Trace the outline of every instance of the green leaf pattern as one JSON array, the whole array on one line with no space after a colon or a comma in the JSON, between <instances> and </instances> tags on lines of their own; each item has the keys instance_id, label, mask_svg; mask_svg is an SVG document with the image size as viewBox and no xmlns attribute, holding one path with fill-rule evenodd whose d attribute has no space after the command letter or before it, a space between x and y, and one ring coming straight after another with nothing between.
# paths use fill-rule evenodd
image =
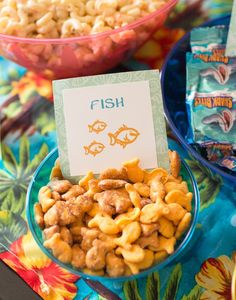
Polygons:
<instances>
[{"instance_id":1,"label":"green leaf pattern","mask_svg":"<svg viewBox=\"0 0 236 300\"><path fill-rule=\"evenodd\" d=\"M25 199L28 185L30 181L31 177L41 161L48 153L48 146L44 143L36 154L30 162L30 150L29 141L26 136L22 136L20 141L19 152L19 159L17 160L14 154L10 148L6 144L2 144L2 154L4 166L4 170L0 170L0 190L1 194L0 205L0 209L4 210L8 210L16 214L24 215Z\"/></svg>"},{"instance_id":2,"label":"green leaf pattern","mask_svg":"<svg viewBox=\"0 0 236 300\"><path fill-rule=\"evenodd\" d=\"M138 290L137 281L135 280L131 281L126 281L124 284L124 290L125 298L128 300L142 300L141 296L140 295Z\"/></svg>"},{"instance_id":3,"label":"green leaf pattern","mask_svg":"<svg viewBox=\"0 0 236 300\"><path fill-rule=\"evenodd\" d=\"M27 225L24 219L20 216L8 211L4 210L3 210L1 211L0 212L0 253L6 250L6 247L10 246L10 244L16 240L21 236L27 232Z\"/></svg>"},{"instance_id":4,"label":"green leaf pattern","mask_svg":"<svg viewBox=\"0 0 236 300\"><path fill-rule=\"evenodd\" d=\"M197 181L200 194L201 204L201 210L202 210L207 207L213 203L214 203L216 197L219 192L221 187L222 181L221 177L219 175L215 175L207 168L202 165L196 160L186 160L186 161L192 170L194 174Z\"/></svg>"},{"instance_id":5,"label":"green leaf pattern","mask_svg":"<svg viewBox=\"0 0 236 300\"><path fill-rule=\"evenodd\" d=\"M159 300L160 298L160 281L159 274L157 272L153 272L155 273L150 274L147 279L146 290L146 299L149 300Z\"/></svg>"},{"instance_id":6,"label":"green leaf pattern","mask_svg":"<svg viewBox=\"0 0 236 300\"><path fill-rule=\"evenodd\" d=\"M175 300L176 298L179 284L182 274L182 269L180 264L177 264L172 272L168 281L167 286L165 290L165 294L164 295L163 300Z\"/></svg>"}]
</instances>

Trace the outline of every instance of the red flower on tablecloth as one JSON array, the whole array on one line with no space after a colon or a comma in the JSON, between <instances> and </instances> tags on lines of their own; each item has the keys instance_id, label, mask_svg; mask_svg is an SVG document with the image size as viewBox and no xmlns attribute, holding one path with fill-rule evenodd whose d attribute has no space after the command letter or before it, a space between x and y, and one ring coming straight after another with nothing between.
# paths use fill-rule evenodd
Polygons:
<instances>
[{"instance_id":1,"label":"red flower on tablecloth","mask_svg":"<svg viewBox=\"0 0 236 300\"><path fill-rule=\"evenodd\" d=\"M23 104L28 98L31 94L36 92L41 96L49 100L52 100L52 85L51 80L46 79L32 72L28 71L25 75L20 78L20 80L12 82L12 89L11 93L12 95L16 95L17 94L21 100Z\"/></svg>"},{"instance_id":2,"label":"red flower on tablecloth","mask_svg":"<svg viewBox=\"0 0 236 300\"><path fill-rule=\"evenodd\" d=\"M162 66L164 60L172 47L185 33L186 32L182 29L176 29L162 28L157 31L140 49L136 52L135 57L140 62L148 64L151 68L152 69L160 69Z\"/></svg>"},{"instance_id":3,"label":"red flower on tablecloth","mask_svg":"<svg viewBox=\"0 0 236 300\"><path fill-rule=\"evenodd\" d=\"M11 245L9 252L0 253L0 259L1 259L21 276L33 290L39 294L44 300L68 300L72 299L76 296L77 288L74 283L80 278L77 276L72 274L51 261L39 248L33 238L30 232L29 232Z\"/></svg>"},{"instance_id":4,"label":"red flower on tablecloth","mask_svg":"<svg viewBox=\"0 0 236 300\"><path fill-rule=\"evenodd\" d=\"M220 256L217 258L209 258L202 264L200 272L196 276L195 278L199 286L205 289L205 290L201 296L201 300L232 300L231 291L231 285L233 272L236 261L236 252L232 254L232 259L225 255Z\"/></svg>"}]
</instances>

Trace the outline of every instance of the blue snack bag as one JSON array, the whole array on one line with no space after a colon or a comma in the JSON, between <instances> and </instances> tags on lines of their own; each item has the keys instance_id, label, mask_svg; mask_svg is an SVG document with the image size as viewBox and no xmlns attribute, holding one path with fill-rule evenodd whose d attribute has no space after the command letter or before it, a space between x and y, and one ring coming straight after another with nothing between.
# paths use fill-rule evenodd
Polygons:
<instances>
[{"instance_id":1,"label":"blue snack bag","mask_svg":"<svg viewBox=\"0 0 236 300\"><path fill-rule=\"evenodd\" d=\"M186 138L190 144L196 143L206 150L206 155L208 159L222 166L224 161L223 158L231 157L231 161L235 157L236 149L236 59L230 59L227 57L217 55L213 59L210 54L207 59L202 59L201 54L197 54L187 53L186 57L187 65L187 80L186 103L190 127ZM235 168L234 163L224 165L225 167L232 166L232 172Z\"/></svg>"},{"instance_id":2,"label":"blue snack bag","mask_svg":"<svg viewBox=\"0 0 236 300\"><path fill-rule=\"evenodd\" d=\"M222 25L218 25L220 26L206 27L200 27L196 28L191 31L190 41L192 53L196 53L200 54L200 53L220 55L224 55L226 46L228 31L228 26Z\"/></svg>"}]
</instances>

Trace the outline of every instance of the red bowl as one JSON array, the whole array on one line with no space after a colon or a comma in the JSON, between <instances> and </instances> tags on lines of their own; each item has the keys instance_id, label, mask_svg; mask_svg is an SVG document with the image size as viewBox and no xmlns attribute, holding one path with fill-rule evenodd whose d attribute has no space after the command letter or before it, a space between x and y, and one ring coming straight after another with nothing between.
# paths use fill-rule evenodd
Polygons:
<instances>
[{"instance_id":1,"label":"red bowl","mask_svg":"<svg viewBox=\"0 0 236 300\"><path fill-rule=\"evenodd\" d=\"M53 39L47 39L25 38L0 34L0 55L44 76L47 75L53 78L62 78L93 75L105 72L131 56L150 36L156 29L162 26L170 12L178 0L169 0L158 10L128 25L121 28L92 35L69 38Z\"/></svg>"}]
</instances>

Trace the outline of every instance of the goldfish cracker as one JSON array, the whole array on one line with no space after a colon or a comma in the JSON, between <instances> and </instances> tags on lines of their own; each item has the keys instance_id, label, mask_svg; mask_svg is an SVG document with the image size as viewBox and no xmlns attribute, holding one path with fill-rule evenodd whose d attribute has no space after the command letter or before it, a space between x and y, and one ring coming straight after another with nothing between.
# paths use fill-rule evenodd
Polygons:
<instances>
[{"instance_id":1,"label":"goldfish cracker","mask_svg":"<svg viewBox=\"0 0 236 300\"><path fill-rule=\"evenodd\" d=\"M85 266L85 252L80 248L79 244L74 244L72 247L72 259L71 263L74 268L84 268Z\"/></svg>"},{"instance_id":2,"label":"goldfish cracker","mask_svg":"<svg viewBox=\"0 0 236 300\"><path fill-rule=\"evenodd\" d=\"M39 190L38 197L39 203L41 204L42 212L45 213L54 205L56 201L55 200L51 198L51 191L49 187L48 186L44 186Z\"/></svg>"},{"instance_id":3,"label":"goldfish cracker","mask_svg":"<svg viewBox=\"0 0 236 300\"><path fill-rule=\"evenodd\" d=\"M105 170L100 173L99 178L100 179L118 179L127 181L128 179L128 177L126 169L123 166L122 168L118 170L119 169L110 168Z\"/></svg>"},{"instance_id":4,"label":"goldfish cracker","mask_svg":"<svg viewBox=\"0 0 236 300\"><path fill-rule=\"evenodd\" d=\"M133 263L124 259L124 263L125 263L127 267L126 270L126 274L127 274L129 275L125 275L128 276L134 274L134 275L139 273L138 263L137 265L137 263Z\"/></svg>"},{"instance_id":5,"label":"goldfish cracker","mask_svg":"<svg viewBox=\"0 0 236 300\"><path fill-rule=\"evenodd\" d=\"M158 177L155 177L154 179L150 181L150 197L153 202L156 202L158 197L159 198L164 199L166 194L165 188L164 184L160 181Z\"/></svg>"},{"instance_id":6,"label":"goldfish cracker","mask_svg":"<svg viewBox=\"0 0 236 300\"><path fill-rule=\"evenodd\" d=\"M141 262L137 263L138 269L141 270L148 268L153 265L154 259L154 255L153 251L146 249L144 251L145 255L144 253L144 258Z\"/></svg>"},{"instance_id":7,"label":"goldfish cracker","mask_svg":"<svg viewBox=\"0 0 236 300\"><path fill-rule=\"evenodd\" d=\"M34 214L36 222L41 229L45 228L44 227L44 215L42 209L42 207L40 203L35 203L34 206Z\"/></svg>"},{"instance_id":8,"label":"goldfish cracker","mask_svg":"<svg viewBox=\"0 0 236 300\"><path fill-rule=\"evenodd\" d=\"M150 236L153 232L158 230L160 226L159 223L147 224L143 224L141 223L142 236L146 237Z\"/></svg>"},{"instance_id":9,"label":"goldfish cracker","mask_svg":"<svg viewBox=\"0 0 236 300\"><path fill-rule=\"evenodd\" d=\"M168 193L173 190L179 190L186 194L189 192L187 184L185 181L180 182L182 183L171 182L167 182L165 185L166 194L167 193Z\"/></svg>"},{"instance_id":10,"label":"goldfish cracker","mask_svg":"<svg viewBox=\"0 0 236 300\"><path fill-rule=\"evenodd\" d=\"M84 194L87 195L90 197L92 197L97 193L103 192L102 191L102 189L98 186L99 180L95 179L90 179L88 182L88 189L86 193Z\"/></svg>"},{"instance_id":11,"label":"goldfish cracker","mask_svg":"<svg viewBox=\"0 0 236 300\"><path fill-rule=\"evenodd\" d=\"M101 210L108 214L109 215L111 215L119 213L125 213L132 205L132 203L127 192L120 189L116 189L118 190L107 190L100 193L98 193L94 195L94 200L98 201Z\"/></svg>"},{"instance_id":12,"label":"goldfish cracker","mask_svg":"<svg viewBox=\"0 0 236 300\"><path fill-rule=\"evenodd\" d=\"M139 237L141 233L141 228L139 222L136 221L129 224L124 227L122 233L121 237L115 239L114 241L117 245L122 247L125 248L127 244L128 245L131 244L136 241Z\"/></svg>"},{"instance_id":13,"label":"goldfish cracker","mask_svg":"<svg viewBox=\"0 0 236 300\"><path fill-rule=\"evenodd\" d=\"M179 239L182 235L187 229L189 227L191 220L192 216L191 218L191 213L186 213L182 219L179 223L177 227L175 235L176 239Z\"/></svg>"},{"instance_id":14,"label":"goldfish cracker","mask_svg":"<svg viewBox=\"0 0 236 300\"><path fill-rule=\"evenodd\" d=\"M175 225L179 223L179 222L183 217L186 213L187 212L180 204L176 203L170 203L172 204L168 204L169 212L166 216L165 214L165 218L173 222L174 224Z\"/></svg>"},{"instance_id":15,"label":"goldfish cracker","mask_svg":"<svg viewBox=\"0 0 236 300\"><path fill-rule=\"evenodd\" d=\"M162 262L167 256L168 258L168 253L164 250L156 252L155 251L154 257L155 264L156 263Z\"/></svg>"},{"instance_id":16,"label":"goldfish cracker","mask_svg":"<svg viewBox=\"0 0 236 300\"><path fill-rule=\"evenodd\" d=\"M83 268L82 271L86 274L94 276L104 276L104 272L103 268L102 270L97 270L95 271L88 268Z\"/></svg>"},{"instance_id":17,"label":"goldfish cracker","mask_svg":"<svg viewBox=\"0 0 236 300\"><path fill-rule=\"evenodd\" d=\"M104 179L100 181L99 181L98 185L101 190L120 189L119 188L125 187L124 186L126 185L127 181L122 180L118 179Z\"/></svg>"},{"instance_id":18,"label":"goldfish cracker","mask_svg":"<svg viewBox=\"0 0 236 300\"><path fill-rule=\"evenodd\" d=\"M174 237L168 238L162 237L164 236L159 236L159 243L158 250L156 251L160 251L165 250L168 254L172 254L174 251L174 247L176 243L176 238Z\"/></svg>"},{"instance_id":19,"label":"goldfish cracker","mask_svg":"<svg viewBox=\"0 0 236 300\"><path fill-rule=\"evenodd\" d=\"M91 228L98 227L103 233L110 234L115 234L119 232L120 232L120 228L118 227L113 219L107 216L103 216L98 214L88 223L88 227Z\"/></svg>"},{"instance_id":20,"label":"goldfish cracker","mask_svg":"<svg viewBox=\"0 0 236 300\"><path fill-rule=\"evenodd\" d=\"M124 275L125 271L125 264L123 259L114 254L114 252L108 252L106 256L106 271L110 277L118 277Z\"/></svg>"},{"instance_id":21,"label":"goldfish cracker","mask_svg":"<svg viewBox=\"0 0 236 300\"><path fill-rule=\"evenodd\" d=\"M170 238L174 236L175 231L175 227L172 222L164 217L163 217L158 220L159 225L159 229L158 230L161 235L167 238Z\"/></svg>"},{"instance_id":22,"label":"goldfish cracker","mask_svg":"<svg viewBox=\"0 0 236 300\"><path fill-rule=\"evenodd\" d=\"M186 194L179 190L172 190L166 195L165 200L168 204L173 203L177 203L181 205L183 207L188 211L191 211L192 205L191 207L191 203L193 195L191 192L190 192Z\"/></svg>"},{"instance_id":23,"label":"goldfish cracker","mask_svg":"<svg viewBox=\"0 0 236 300\"><path fill-rule=\"evenodd\" d=\"M116 254L122 254L122 255L126 261L130 262L137 263L141 262L144 258L145 253L143 249L138 245L136 244L134 244L130 246L129 249L126 249L119 247L116 249Z\"/></svg>"},{"instance_id":24,"label":"goldfish cracker","mask_svg":"<svg viewBox=\"0 0 236 300\"><path fill-rule=\"evenodd\" d=\"M150 236L147 237L143 237L143 236L138 239L137 244L139 244L142 249L143 247L143 249L147 247L155 252L158 247L159 247L159 243L158 234L157 232L153 232Z\"/></svg>"},{"instance_id":25,"label":"goldfish cracker","mask_svg":"<svg viewBox=\"0 0 236 300\"><path fill-rule=\"evenodd\" d=\"M89 171L84 177L80 179L79 184L79 186L83 187L87 192L89 188L89 182L91 179L95 179L94 176L93 172L91 171Z\"/></svg>"},{"instance_id":26,"label":"goldfish cracker","mask_svg":"<svg viewBox=\"0 0 236 300\"><path fill-rule=\"evenodd\" d=\"M91 209L92 210L90 210L87 212L89 216L94 217L98 214L103 214L103 212L100 208L99 204L97 203L93 203L93 205Z\"/></svg>"},{"instance_id":27,"label":"goldfish cracker","mask_svg":"<svg viewBox=\"0 0 236 300\"><path fill-rule=\"evenodd\" d=\"M176 179L173 175L168 175L168 178L167 182L172 182L181 183L182 181L182 177L180 176L179 175Z\"/></svg>"},{"instance_id":28,"label":"goldfish cracker","mask_svg":"<svg viewBox=\"0 0 236 300\"><path fill-rule=\"evenodd\" d=\"M158 221L158 219L165 215L169 213L169 210L167 206L161 205L156 204L158 203L152 203L154 204L149 204L143 207L140 214L140 219L141 223L148 224L154 223Z\"/></svg>"},{"instance_id":29,"label":"goldfish cracker","mask_svg":"<svg viewBox=\"0 0 236 300\"><path fill-rule=\"evenodd\" d=\"M61 196L62 200L65 200L66 201L74 197L77 197L83 194L84 194L85 191L81 186L77 185L73 185L66 193Z\"/></svg>"},{"instance_id":30,"label":"goldfish cracker","mask_svg":"<svg viewBox=\"0 0 236 300\"><path fill-rule=\"evenodd\" d=\"M152 180L156 178L157 177L161 183L162 182L164 184L166 183L168 176L168 172L165 170L161 168L157 168L150 171L151 172L145 171L144 176L144 183L150 185Z\"/></svg>"},{"instance_id":31,"label":"goldfish cracker","mask_svg":"<svg viewBox=\"0 0 236 300\"><path fill-rule=\"evenodd\" d=\"M138 166L139 162L139 159L137 158L134 159L123 163L123 165L126 169L128 177L129 180L134 183L138 182L142 182L144 177L144 171Z\"/></svg>"},{"instance_id":32,"label":"goldfish cracker","mask_svg":"<svg viewBox=\"0 0 236 300\"><path fill-rule=\"evenodd\" d=\"M122 229L127 225L133 221L138 219L138 218L140 214L140 209L136 207L137 208L132 208L131 210L126 213L118 215L115 219L114 219L117 225Z\"/></svg>"},{"instance_id":33,"label":"goldfish cracker","mask_svg":"<svg viewBox=\"0 0 236 300\"><path fill-rule=\"evenodd\" d=\"M138 182L133 185L133 186L142 198L143 197L148 198L150 195L150 187L146 184Z\"/></svg>"},{"instance_id":34,"label":"goldfish cracker","mask_svg":"<svg viewBox=\"0 0 236 300\"><path fill-rule=\"evenodd\" d=\"M70 246L64 241L62 239L59 233L55 233L52 237L44 242L44 246L47 248L52 250L54 256L59 260L64 263L70 263L72 259L72 250Z\"/></svg>"},{"instance_id":35,"label":"goldfish cracker","mask_svg":"<svg viewBox=\"0 0 236 300\"><path fill-rule=\"evenodd\" d=\"M116 237L117 239L117 235L111 235L105 234L101 232L100 232L98 236L98 238L99 240L104 242L106 243L108 248L111 249L113 249L117 247L116 243L115 242Z\"/></svg>"},{"instance_id":36,"label":"goldfish cracker","mask_svg":"<svg viewBox=\"0 0 236 300\"><path fill-rule=\"evenodd\" d=\"M55 191L61 194L63 194L67 192L72 186L72 184L67 180L59 180L55 179L51 181L50 181L48 185L51 189L53 191Z\"/></svg>"},{"instance_id":37,"label":"goldfish cracker","mask_svg":"<svg viewBox=\"0 0 236 300\"><path fill-rule=\"evenodd\" d=\"M133 202L134 207L141 208L141 198L139 194L136 190L132 184L128 183L125 186L126 191L129 193L129 197L130 197L132 204Z\"/></svg>"},{"instance_id":38,"label":"goldfish cracker","mask_svg":"<svg viewBox=\"0 0 236 300\"><path fill-rule=\"evenodd\" d=\"M181 165L181 161L179 156L177 152L175 151L170 151L169 149L168 153L170 162L171 175L173 175L173 177L177 178L179 176Z\"/></svg>"},{"instance_id":39,"label":"goldfish cracker","mask_svg":"<svg viewBox=\"0 0 236 300\"><path fill-rule=\"evenodd\" d=\"M54 179L55 178L59 179L63 179L63 177L60 166L59 159L57 159L55 163L53 168L52 169L50 176L50 180Z\"/></svg>"}]
</instances>

